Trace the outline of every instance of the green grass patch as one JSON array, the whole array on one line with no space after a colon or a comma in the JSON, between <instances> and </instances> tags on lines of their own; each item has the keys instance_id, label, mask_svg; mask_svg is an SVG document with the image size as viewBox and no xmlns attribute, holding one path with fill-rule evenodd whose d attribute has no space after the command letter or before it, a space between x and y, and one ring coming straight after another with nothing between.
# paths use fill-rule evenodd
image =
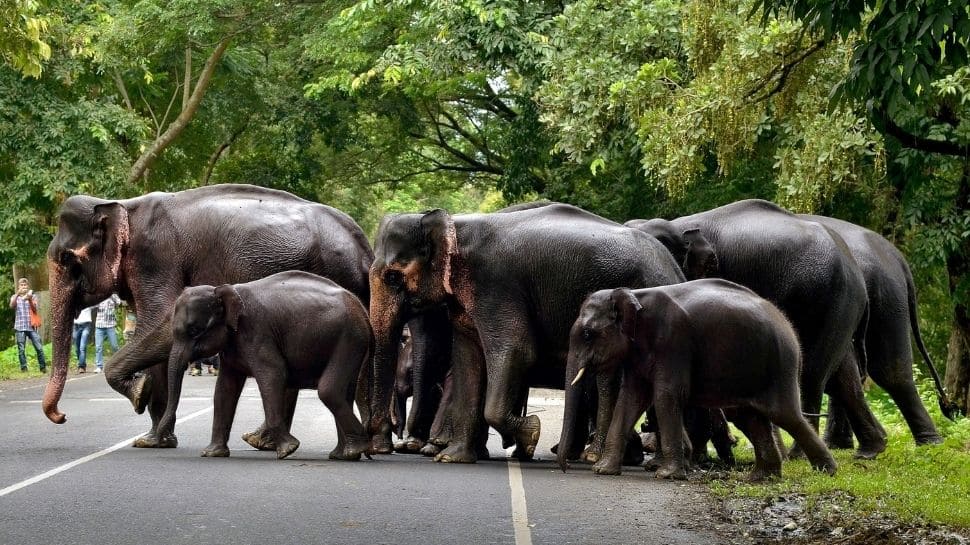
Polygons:
<instances>
[{"instance_id":1,"label":"green grass patch","mask_svg":"<svg viewBox=\"0 0 970 545\"><path fill-rule=\"evenodd\" d=\"M28 365L28 371L23 373L20 369L20 365L18 355L18 351L16 345L11 346L0 352L0 380L6 380L20 378L38 377L44 375L39 371L36 354L33 347L28 339L25 348L25 352ZM51 343L44 344L44 350L49 372L52 359L51 350Z\"/></svg>"},{"instance_id":2,"label":"green grass patch","mask_svg":"<svg viewBox=\"0 0 970 545\"><path fill-rule=\"evenodd\" d=\"M810 504L818 498L842 491L852 497L851 507L862 515L876 513L893 515L902 522L913 523L926 522L970 529L970 419L963 418L953 423L941 416L934 393L923 383L919 389L925 404L944 438L944 443L939 445L916 446L904 421L896 408L884 393L874 387L868 394L871 407L889 435L888 449L875 460L854 460L851 451L833 451L840 467L834 478L812 470L807 460L785 461L782 481L765 484L750 484L743 481L744 472L731 472L730 478L713 480L710 487L717 496L739 495L751 497L770 497L796 493L806 495ZM753 451L740 433L741 441L734 451L740 461L753 463Z\"/></svg>"}]
</instances>

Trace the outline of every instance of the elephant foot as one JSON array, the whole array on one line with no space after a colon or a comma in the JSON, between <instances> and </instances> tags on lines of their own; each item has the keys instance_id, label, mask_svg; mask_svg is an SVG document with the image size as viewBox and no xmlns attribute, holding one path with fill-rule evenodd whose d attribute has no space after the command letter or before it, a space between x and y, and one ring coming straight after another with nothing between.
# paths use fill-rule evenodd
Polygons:
<instances>
[{"instance_id":1,"label":"elephant foot","mask_svg":"<svg viewBox=\"0 0 970 545\"><path fill-rule=\"evenodd\" d=\"M398 453L409 454L415 454L420 452L426 444L426 442L412 436L403 441L395 442L394 445L394 451Z\"/></svg>"},{"instance_id":2,"label":"elephant foot","mask_svg":"<svg viewBox=\"0 0 970 545\"><path fill-rule=\"evenodd\" d=\"M914 437L916 444L920 446L927 445L934 445L943 443L943 438L939 434L935 433L927 433L925 434L919 434Z\"/></svg>"},{"instance_id":3,"label":"elephant foot","mask_svg":"<svg viewBox=\"0 0 970 545\"><path fill-rule=\"evenodd\" d=\"M803 459L806 457L804 452L796 442L788 452L786 458L789 460L794 460Z\"/></svg>"},{"instance_id":4,"label":"elephant foot","mask_svg":"<svg viewBox=\"0 0 970 545\"><path fill-rule=\"evenodd\" d=\"M440 453L442 449L437 445L429 442L424 445L419 451L419 453L427 457L435 457Z\"/></svg>"},{"instance_id":5,"label":"elephant foot","mask_svg":"<svg viewBox=\"0 0 970 545\"><path fill-rule=\"evenodd\" d=\"M652 453L656 452L657 448L656 433L652 432L645 432L639 434L641 442L642 450L648 453Z\"/></svg>"},{"instance_id":6,"label":"elephant foot","mask_svg":"<svg viewBox=\"0 0 970 545\"><path fill-rule=\"evenodd\" d=\"M656 455L648 459L647 459L641 464L644 469L651 472L656 471L660 468L662 464L662 460L660 456Z\"/></svg>"},{"instance_id":7,"label":"elephant foot","mask_svg":"<svg viewBox=\"0 0 970 545\"><path fill-rule=\"evenodd\" d=\"M147 374L143 374L134 378L132 385L130 398L134 409L137 414L143 414L146 409L151 397L152 386L151 381L151 377Z\"/></svg>"},{"instance_id":8,"label":"elephant foot","mask_svg":"<svg viewBox=\"0 0 970 545\"><path fill-rule=\"evenodd\" d=\"M201 457L230 457L230 452L229 448L225 445L210 444L210 445L204 448L201 453Z\"/></svg>"},{"instance_id":9,"label":"elephant foot","mask_svg":"<svg viewBox=\"0 0 970 545\"><path fill-rule=\"evenodd\" d=\"M390 454L394 452L394 447L389 430L387 433L379 433L372 436L371 441L371 448L369 449L369 453L374 454Z\"/></svg>"},{"instance_id":10,"label":"elephant foot","mask_svg":"<svg viewBox=\"0 0 970 545\"><path fill-rule=\"evenodd\" d=\"M467 445L463 444L459 444L450 446L436 455L434 459L436 462L449 463L477 463L477 457L473 450L469 449Z\"/></svg>"},{"instance_id":11,"label":"elephant foot","mask_svg":"<svg viewBox=\"0 0 970 545\"><path fill-rule=\"evenodd\" d=\"M656 477L662 479L683 480L687 480L687 474L684 466L675 464L664 464L658 468L655 474Z\"/></svg>"},{"instance_id":12,"label":"elephant foot","mask_svg":"<svg viewBox=\"0 0 970 545\"><path fill-rule=\"evenodd\" d=\"M884 434L876 437L870 440L860 440L859 446L854 455L854 459L865 459L869 460L874 459L887 448L887 442Z\"/></svg>"},{"instance_id":13,"label":"elephant foot","mask_svg":"<svg viewBox=\"0 0 970 545\"><path fill-rule=\"evenodd\" d=\"M245 433L241 436L242 440L257 450L268 451L273 451L278 450L274 440L267 434L265 429L261 427L255 431Z\"/></svg>"},{"instance_id":14,"label":"elephant foot","mask_svg":"<svg viewBox=\"0 0 970 545\"><path fill-rule=\"evenodd\" d=\"M332 460L351 461L359 461L362 454L366 455L366 451L369 445L365 437L358 439L351 439L345 446L336 448L328 454L328 458ZM368 459L371 459L368 454Z\"/></svg>"},{"instance_id":15,"label":"elephant foot","mask_svg":"<svg viewBox=\"0 0 970 545\"><path fill-rule=\"evenodd\" d=\"M132 446L136 448L176 448L178 444L177 437L172 433L166 433L159 435L153 432L150 432L138 438L133 442Z\"/></svg>"},{"instance_id":16,"label":"elephant foot","mask_svg":"<svg viewBox=\"0 0 970 545\"><path fill-rule=\"evenodd\" d=\"M516 449L512 455L521 460L530 460L533 458L536 445L537 445L541 429L541 423L538 417L534 415L528 415L515 435Z\"/></svg>"},{"instance_id":17,"label":"elephant foot","mask_svg":"<svg viewBox=\"0 0 970 545\"><path fill-rule=\"evenodd\" d=\"M602 458L601 460L592 465L592 469L593 473L601 475L620 475L622 471L621 465Z\"/></svg>"},{"instance_id":18,"label":"elephant foot","mask_svg":"<svg viewBox=\"0 0 970 545\"><path fill-rule=\"evenodd\" d=\"M748 482L762 482L781 477L781 468L774 468L770 469L762 467L755 466L753 470L745 477Z\"/></svg>"},{"instance_id":19,"label":"elephant foot","mask_svg":"<svg viewBox=\"0 0 970 545\"><path fill-rule=\"evenodd\" d=\"M602 455L601 451L597 450L591 446L586 448L580 456L579 461L586 464L596 464L600 460Z\"/></svg>"},{"instance_id":20,"label":"elephant foot","mask_svg":"<svg viewBox=\"0 0 970 545\"><path fill-rule=\"evenodd\" d=\"M276 449L278 459L284 459L289 456L298 449L300 445L300 441L291 435L288 434L279 442Z\"/></svg>"}]
</instances>

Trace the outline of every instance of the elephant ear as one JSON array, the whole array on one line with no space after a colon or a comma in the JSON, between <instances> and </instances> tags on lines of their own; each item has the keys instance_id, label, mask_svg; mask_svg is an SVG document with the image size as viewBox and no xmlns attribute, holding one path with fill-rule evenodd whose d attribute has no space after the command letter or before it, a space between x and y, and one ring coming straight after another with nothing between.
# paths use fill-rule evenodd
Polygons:
<instances>
[{"instance_id":1,"label":"elephant ear","mask_svg":"<svg viewBox=\"0 0 970 545\"><path fill-rule=\"evenodd\" d=\"M102 258L111 271L113 278L118 279L122 255L128 244L130 235L130 230L128 212L124 206L117 202L109 202L103 204L99 204L94 207L92 231L93 240L101 243L101 252Z\"/></svg>"},{"instance_id":2,"label":"elephant ear","mask_svg":"<svg viewBox=\"0 0 970 545\"><path fill-rule=\"evenodd\" d=\"M616 288L611 295L611 299L616 315L617 322L624 336L632 341L636 341L637 324L642 306L639 300L630 289L624 288Z\"/></svg>"},{"instance_id":3,"label":"elephant ear","mask_svg":"<svg viewBox=\"0 0 970 545\"><path fill-rule=\"evenodd\" d=\"M221 303L224 314L226 325L233 331L237 331L240 318L243 312L243 305L239 294L233 286L229 284L225 284L215 288L214 292L216 297Z\"/></svg>"},{"instance_id":4,"label":"elephant ear","mask_svg":"<svg viewBox=\"0 0 970 545\"><path fill-rule=\"evenodd\" d=\"M451 257L457 253L457 244L454 223L450 214L440 208L426 212L421 218L421 226L426 246L426 250L432 273L437 283L444 286L445 293L453 294L451 284Z\"/></svg>"},{"instance_id":5,"label":"elephant ear","mask_svg":"<svg viewBox=\"0 0 970 545\"><path fill-rule=\"evenodd\" d=\"M697 228L684 231L683 235L687 248L686 254L682 268L688 280L716 277L720 276L719 263L714 247Z\"/></svg>"}]
</instances>

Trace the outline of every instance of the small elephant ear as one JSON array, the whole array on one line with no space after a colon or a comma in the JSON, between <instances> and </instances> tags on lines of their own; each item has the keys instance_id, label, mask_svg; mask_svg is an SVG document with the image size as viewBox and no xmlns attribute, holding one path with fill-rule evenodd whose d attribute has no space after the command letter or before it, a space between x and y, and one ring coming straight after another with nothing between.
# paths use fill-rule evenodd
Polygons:
<instances>
[{"instance_id":1,"label":"small elephant ear","mask_svg":"<svg viewBox=\"0 0 970 545\"><path fill-rule=\"evenodd\" d=\"M227 326L233 331L237 331L240 318L242 314L242 300L233 285L225 284L214 288L215 296L221 301Z\"/></svg>"},{"instance_id":2,"label":"small elephant ear","mask_svg":"<svg viewBox=\"0 0 970 545\"><path fill-rule=\"evenodd\" d=\"M638 313L642 310L642 306L638 298L628 288L619 288L612 291L611 298L617 316L617 320L624 335L631 340L636 340L636 329L638 318Z\"/></svg>"},{"instance_id":3,"label":"small elephant ear","mask_svg":"<svg viewBox=\"0 0 970 545\"><path fill-rule=\"evenodd\" d=\"M683 236L687 246L686 254L682 268L688 280L716 277L720 276L719 263L714 247L698 229L691 229L684 232Z\"/></svg>"}]
</instances>

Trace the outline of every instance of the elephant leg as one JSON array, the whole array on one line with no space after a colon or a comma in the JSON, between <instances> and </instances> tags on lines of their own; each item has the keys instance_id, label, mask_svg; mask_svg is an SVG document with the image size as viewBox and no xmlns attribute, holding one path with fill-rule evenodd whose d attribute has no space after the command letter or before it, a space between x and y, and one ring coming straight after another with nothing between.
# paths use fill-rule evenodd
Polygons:
<instances>
[{"instance_id":1,"label":"elephant leg","mask_svg":"<svg viewBox=\"0 0 970 545\"><path fill-rule=\"evenodd\" d=\"M910 429L917 445L942 443L943 439L940 435L918 394L913 378L913 366L911 354L911 350L908 345L909 339L907 334L907 345L905 349L908 353L908 357L901 355L886 358L884 365L876 366L870 363L869 369L872 380L886 391L900 410Z\"/></svg>"},{"instance_id":2,"label":"elephant leg","mask_svg":"<svg viewBox=\"0 0 970 545\"><path fill-rule=\"evenodd\" d=\"M596 422L592 440L581 456L582 462L595 464L600 459L605 448L606 436L613 418L613 413L618 397L617 393L620 388L620 373L596 373L596 393L588 393L588 400L595 398L596 414ZM577 417L577 427L582 424Z\"/></svg>"},{"instance_id":3,"label":"elephant leg","mask_svg":"<svg viewBox=\"0 0 970 545\"><path fill-rule=\"evenodd\" d=\"M726 464L733 466L735 462L732 449L736 443L736 439L732 437L728 424L727 419L723 411L719 409L714 409L710 411L711 421L711 440L717 453L719 459ZM782 446L782 443L778 443L779 450Z\"/></svg>"},{"instance_id":4,"label":"elephant leg","mask_svg":"<svg viewBox=\"0 0 970 545\"><path fill-rule=\"evenodd\" d=\"M277 459L284 459L297 450L300 444L299 440L290 434L286 422L285 399L286 395L285 376L285 362L280 355L264 350L255 358L249 358L249 361L259 361L264 367L254 373L264 408L266 433L272 438L276 446Z\"/></svg>"},{"instance_id":5,"label":"elephant leg","mask_svg":"<svg viewBox=\"0 0 970 545\"><path fill-rule=\"evenodd\" d=\"M318 383L318 396L327 408L333 413L338 433L338 445L329 454L329 459L350 460L359 460L362 454L366 452L370 445L370 439L363 426L354 413L352 404L348 402L347 393L356 389L354 381L357 377L350 374L358 366L354 365L350 370L341 367L346 363L363 360L364 355L355 353L345 347L338 348L332 361L325 369ZM346 356L343 352L350 352Z\"/></svg>"},{"instance_id":6,"label":"elephant leg","mask_svg":"<svg viewBox=\"0 0 970 545\"><path fill-rule=\"evenodd\" d=\"M782 461L779 449L774 436L771 423L767 417L750 408L737 409L737 421L744 422L742 426L745 434L751 442L755 453L755 463L754 467L747 477L748 481L759 482L771 478L781 476Z\"/></svg>"},{"instance_id":7,"label":"elephant leg","mask_svg":"<svg viewBox=\"0 0 970 545\"><path fill-rule=\"evenodd\" d=\"M496 429L502 436L514 438L516 447L515 454L521 460L532 459L539 437L541 426L538 416L532 415L525 417L519 416L514 394L520 382L525 379L525 369L535 359L531 348L522 347L506 351L496 357L494 365L490 365L489 375L486 387L485 418L489 425Z\"/></svg>"},{"instance_id":8,"label":"elephant leg","mask_svg":"<svg viewBox=\"0 0 970 545\"><path fill-rule=\"evenodd\" d=\"M858 367L852 358L846 358L840 366L829 385L831 388L830 395L843 403L851 424L860 444L854 456L864 459L874 459L877 455L885 450L887 444L886 433L872 412L867 403L861 387L862 383L859 373Z\"/></svg>"},{"instance_id":9,"label":"elephant leg","mask_svg":"<svg viewBox=\"0 0 970 545\"><path fill-rule=\"evenodd\" d=\"M778 407L771 407L768 411L768 418L775 424L790 434L802 448L813 467L817 470L824 471L831 475L835 473L837 466L835 459L812 427L800 411L800 407L789 399L782 398Z\"/></svg>"},{"instance_id":10,"label":"elephant leg","mask_svg":"<svg viewBox=\"0 0 970 545\"><path fill-rule=\"evenodd\" d=\"M836 398L830 396L824 439L827 446L834 449L852 449L854 445L851 425L846 411L841 402Z\"/></svg>"},{"instance_id":11,"label":"elephant leg","mask_svg":"<svg viewBox=\"0 0 970 545\"><path fill-rule=\"evenodd\" d=\"M613 417L606 435L606 440L602 456L592 467L593 473L609 475L617 475L621 473L621 467L628 437L628 432L632 430L646 402L646 393L639 385L630 384L635 381L627 381L621 386L613 413ZM635 440L639 445L639 437Z\"/></svg>"},{"instance_id":12,"label":"elephant leg","mask_svg":"<svg viewBox=\"0 0 970 545\"><path fill-rule=\"evenodd\" d=\"M275 451L277 447L274 439L269 431L265 419L255 431L245 433L241 436L242 440L257 450L268 451ZM299 392L299 390L294 388L287 388L284 394L285 426L286 431L290 430L292 423Z\"/></svg>"},{"instance_id":13,"label":"elephant leg","mask_svg":"<svg viewBox=\"0 0 970 545\"><path fill-rule=\"evenodd\" d=\"M435 456L436 461L454 463L475 463L481 453L479 442L483 439L484 422L483 417L483 398L485 361L481 346L471 332L455 329L452 356L452 391L446 419L450 423L451 433L447 447Z\"/></svg>"},{"instance_id":14,"label":"elephant leg","mask_svg":"<svg viewBox=\"0 0 970 545\"><path fill-rule=\"evenodd\" d=\"M660 446L663 456L655 475L658 478L664 478L686 480L687 463L685 453L685 438L683 412L683 404L681 400L676 398L674 393L664 392L655 396L655 406L659 428L659 435L662 439Z\"/></svg>"},{"instance_id":15,"label":"elephant leg","mask_svg":"<svg viewBox=\"0 0 970 545\"><path fill-rule=\"evenodd\" d=\"M417 452L431 437L430 431L441 402L441 392L439 385L444 382L447 371L451 366L454 328L446 308L439 308L425 313L409 321L408 326L411 332L411 374L412 396L411 409L407 415L405 447L407 452Z\"/></svg>"},{"instance_id":16,"label":"elephant leg","mask_svg":"<svg viewBox=\"0 0 970 545\"><path fill-rule=\"evenodd\" d=\"M241 394L247 377L235 369L223 359L222 365L216 382L213 400L214 409L211 439L209 445L204 448L201 455L205 457L228 457L230 453L227 442L238 403Z\"/></svg>"},{"instance_id":17,"label":"elephant leg","mask_svg":"<svg viewBox=\"0 0 970 545\"><path fill-rule=\"evenodd\" d=\"M168 393L168 384L166 374L167 364L160 364L151 367L144 372L146 382L154 385L148 397L147 407L152 424L150 431L133 442L133 446L137 448L173 448L177 446L177 438L173 432L166 432L159 434L159 424L166 410ZM174 429L174 422L171 427Z\"/></svg>"}]
</instances>

